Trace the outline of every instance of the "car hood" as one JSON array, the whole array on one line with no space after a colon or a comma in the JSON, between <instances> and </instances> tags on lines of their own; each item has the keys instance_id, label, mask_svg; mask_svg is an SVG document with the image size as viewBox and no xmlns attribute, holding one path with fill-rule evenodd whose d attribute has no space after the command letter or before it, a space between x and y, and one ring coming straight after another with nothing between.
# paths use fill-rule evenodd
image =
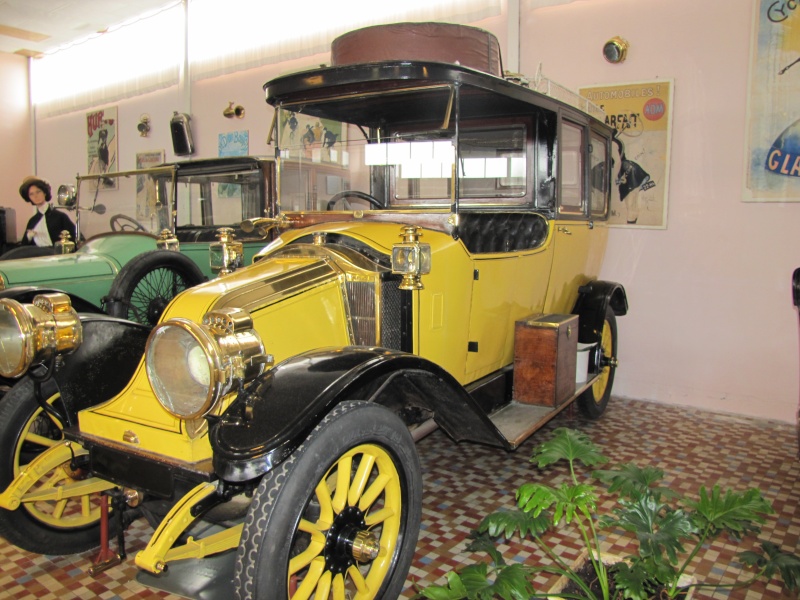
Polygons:
<instances>
[{"instance_id":1,"label":"car hood","mask_svg":"<svg viewBox=\"0 0 800 600\"><path fill-rule=\"evenodd\" d=\"M15 286L44 284L58 286L60 282L78 279L108 276L114 276L118 271L118 267L109 259L102 255L79 251L72 254L21 259L0 262L0 272L5 282L7 287Z\"/></svg>"}]
</instances>

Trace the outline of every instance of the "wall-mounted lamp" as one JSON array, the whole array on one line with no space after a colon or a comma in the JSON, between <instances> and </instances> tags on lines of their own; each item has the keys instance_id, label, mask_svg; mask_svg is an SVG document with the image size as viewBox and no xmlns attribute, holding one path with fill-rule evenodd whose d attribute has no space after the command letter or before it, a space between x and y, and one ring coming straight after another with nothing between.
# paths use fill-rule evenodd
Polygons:
<instances>
[{"instance_id":1,"label":"wall-mounted lamp","mask_svg":"<svg viewBox=\"0 0 800 600\"><path fill-rule=\"evenodd\" d=\"M240 119L244 117L245 113L245 109L243 106L239 105L234 106L234 102L229 102L229 106L223 110L223 115L227 118L231 118L235 117Z\"/></svg>"},{"instance_id":2,"label":"wall-mounted lamp","mask_svg":"<svg viewBox=\"0 0 800 600\"><path fill-rule=\"evenodd\" d=\"M137 126L137 130L138 130L141 137L148 137L150 130L150 124L149 126L150 120L149 115L145 114L140 115L140 120Z\"/></svg>"},{"instance_id":3,"label":"wall-mounted lamp","mask_svg":"<svg viewBox=\"0 0 800 600\"><path fill-rule=\"evenodd\" d=\"M603 57L609 62L613 64L617 64L622 62L626 59L627 51L629 47L629 43L619 36L615 36L606 42L603 47Z\"/></svg>"}]
</instances>

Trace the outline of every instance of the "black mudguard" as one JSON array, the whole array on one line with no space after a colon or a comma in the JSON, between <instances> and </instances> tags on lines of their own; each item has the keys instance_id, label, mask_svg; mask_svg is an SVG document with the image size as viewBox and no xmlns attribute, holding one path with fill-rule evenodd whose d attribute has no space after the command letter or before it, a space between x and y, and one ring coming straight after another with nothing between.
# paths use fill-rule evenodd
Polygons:
<instances>
[{"instance_id":1,"label":"black mudguard","mask_svg":"<svg viewBox=\"0 0 800 600\"><path fill-rule=\"evenodd\" d=\"M50 389L53 382L58 386L62 399L70 412L73 420L79 411L110 399L121 391L130 381L143 355L150 328L136 323L103 315L80 314L83 331L83 342L75 352L63 357L63 363L56 371L52 379L45 384L45 389Z\"/></svg>"},{"instance_id":2,"label":"black mudguard","mask_svg":"<svg viewBox=\"0 0 800 600\"><path fill-rule=\"evenodd\" d=\"M37 286L20 286L6 289L0 291L0 299L5 298L15 300L24 304L29 304L33 302L33 298L39 294L54 293L62 293L67 295L70 299L72 307L79 313L104 314L102 309L76 295L56 289Z\"/></svg>"},{"instance_id":3,"label":"black mudguard","mask_svg":"<svg viewBox=\"0 0 800 600\"><path fill-rule=\"evenodd\" d=\"M474 399L452 376L435 364L415 355L380 348L346 347L310 351L282 362L245 388L220 419L210 422L209 437L214 452L213 463L216 474L224 480L239 482L251 480L272 469L300 445L309 433L335 405L344 400L369 400L395 407L409 404L433 410L437 424L457 441L468 440L504 447L504 439Z\"/></svg>"},{"instance_id":4,"label":"black mudguard","mask_svg":"<svg viewBox=\"0 0 800 600\"><path fill-rule=\"evenodd\" d=\"M592 343L597 342L602 334L606 311L609 305L616 316L626 315L628 310L627 296L623 286L618 283L598 280L580 287L578 299L572 312L579 315L579 342L584 343Z\"/></svg>"}]
</instances>

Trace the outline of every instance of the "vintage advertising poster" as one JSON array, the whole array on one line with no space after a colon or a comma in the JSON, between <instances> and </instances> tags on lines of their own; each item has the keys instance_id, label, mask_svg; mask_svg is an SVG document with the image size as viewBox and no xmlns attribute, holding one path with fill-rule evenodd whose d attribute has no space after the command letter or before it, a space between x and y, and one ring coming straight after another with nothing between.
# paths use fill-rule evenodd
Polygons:
<instances>
[{"instance_id":1,"label":"vintage advertising poster","mask_svg":"<svg viewBox=\"0 0 800 600\"><path fill-rule=\"evenodd\" d=\"M796 101L800 90L800 3L795 0L756 0L751 50L747 129L748 142L745 160L745 189L743 195L744 201L800 201L800 104Z\"/></svg>"},{"instance_id":2,"label":"vintage advertising poster","mask_svg":"<svg viewBox=\"0 0 800 600\"><path fill-rule=\"evenodd\" d=\"M641 228L664 229L667 225L668 188L673 84L670 79L580 88L580 94L604 109L606 114L606 123L615 129L612 151L614 161L609 225Z\"/></svg>"},{"instance_id":3,"label":"vintage advertising poster","mask_svg":"<svg viewBox=\"0 0 800 600\"><path fill-rule=\"evenodd\" d=\"M87 113L87 140L88 174L99 174L117 171L117 107L110 107ZM100 190L109 189L116 189L118 181L114 178L99 179L99 186Z\"/></svg>"},{"instance_id":4,"label":"vintage advertising poster","mask_svg":"<svg viewBox=\"0 0 800 600\"><path fill-rule=\"evenodd\" d=\"M218 134L218 157L245 156L249 154L249 131L245 130Z\"/></svg>"},{"instance_id":5,"label":"vintage advertising poster","mask_svg":"<svg viewBox=\"0 0 800 600\"><path fill-rule=\"evenodd\" d=\"M158 212L156 188L155 181L152 177L143 175L137 175L136 180L136 216L137 220L146 220L152 218ZM165 155L164 149L159 151L144 152L136 154L136 170L155 167L163 163Z\"/></svg>"},{"instance_id":6,"label":"vintage advertising poster","mask_svg":"<svg viewBox=\"0 0 800 600\"><path fill-rule=\"evenodd\" d=\"M302 157L317 162L333 163L347 165L348 160L347 153L343 149L346 141L346 131L340 122L313 117L288 111L282 111L279 132L279 143L282 149L282 156L293 158Z\"/></svg>"}]
</instances>

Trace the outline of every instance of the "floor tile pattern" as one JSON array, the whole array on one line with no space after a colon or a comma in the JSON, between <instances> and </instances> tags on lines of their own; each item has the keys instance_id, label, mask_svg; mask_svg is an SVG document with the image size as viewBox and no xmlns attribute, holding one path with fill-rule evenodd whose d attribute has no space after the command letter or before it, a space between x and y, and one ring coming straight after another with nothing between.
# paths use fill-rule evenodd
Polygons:
<instances>
[{"instance_id":1,"label":"floor tile pattern","mask_svg":"<svg viewBox=\"0 0 800 600\"><path fill-rule=\"evenodd\" d=\"M489 511L514 505L514 490L525 481L535 480L552 484L567 480L567 471L559 465L540 472L528 460L535 445L551 436L555 427L572 426L588 433L613 463L649 463L666 471L668 484L686 494L696 494L700 486L718 484L740 490L759 486L776 510L762 529L760 539L772 541L785 549L800 552L800 462L797 458L796 430L792 425L632 400L613 399L602 420L588 421L568 409L514 452L467 444L455 444L438 430L418 443L425 484L422 527L404 598L412 598L414 587L443 582L446 572L482 557L465 552L468 534ZM93 552L64 557L40 556L20 551L0 538L0 599L68 600L73 598L114 600L144 598L180 598L139 584L132 558L93 579L86 574ZM723 540L704 547L694 561L695 570L705 578L731 582L741 575L741 566L734 559L740 549ZM793 597L776 585L757 584L746 590L696 592L697 600L776 600ZM546 559L531 545L514 540L502 546L507 559L535 564ZM130 527L127 537L129 557L144 546L153 530L142 520ZM580 547L575 538L558 532L555 536L556 551L566 560L577 556ZM610 552L625 554L628 542L607 532L604 541ZM605 497L599 510L609 510L614 502Z\"/></svg>"}]
</instances>

